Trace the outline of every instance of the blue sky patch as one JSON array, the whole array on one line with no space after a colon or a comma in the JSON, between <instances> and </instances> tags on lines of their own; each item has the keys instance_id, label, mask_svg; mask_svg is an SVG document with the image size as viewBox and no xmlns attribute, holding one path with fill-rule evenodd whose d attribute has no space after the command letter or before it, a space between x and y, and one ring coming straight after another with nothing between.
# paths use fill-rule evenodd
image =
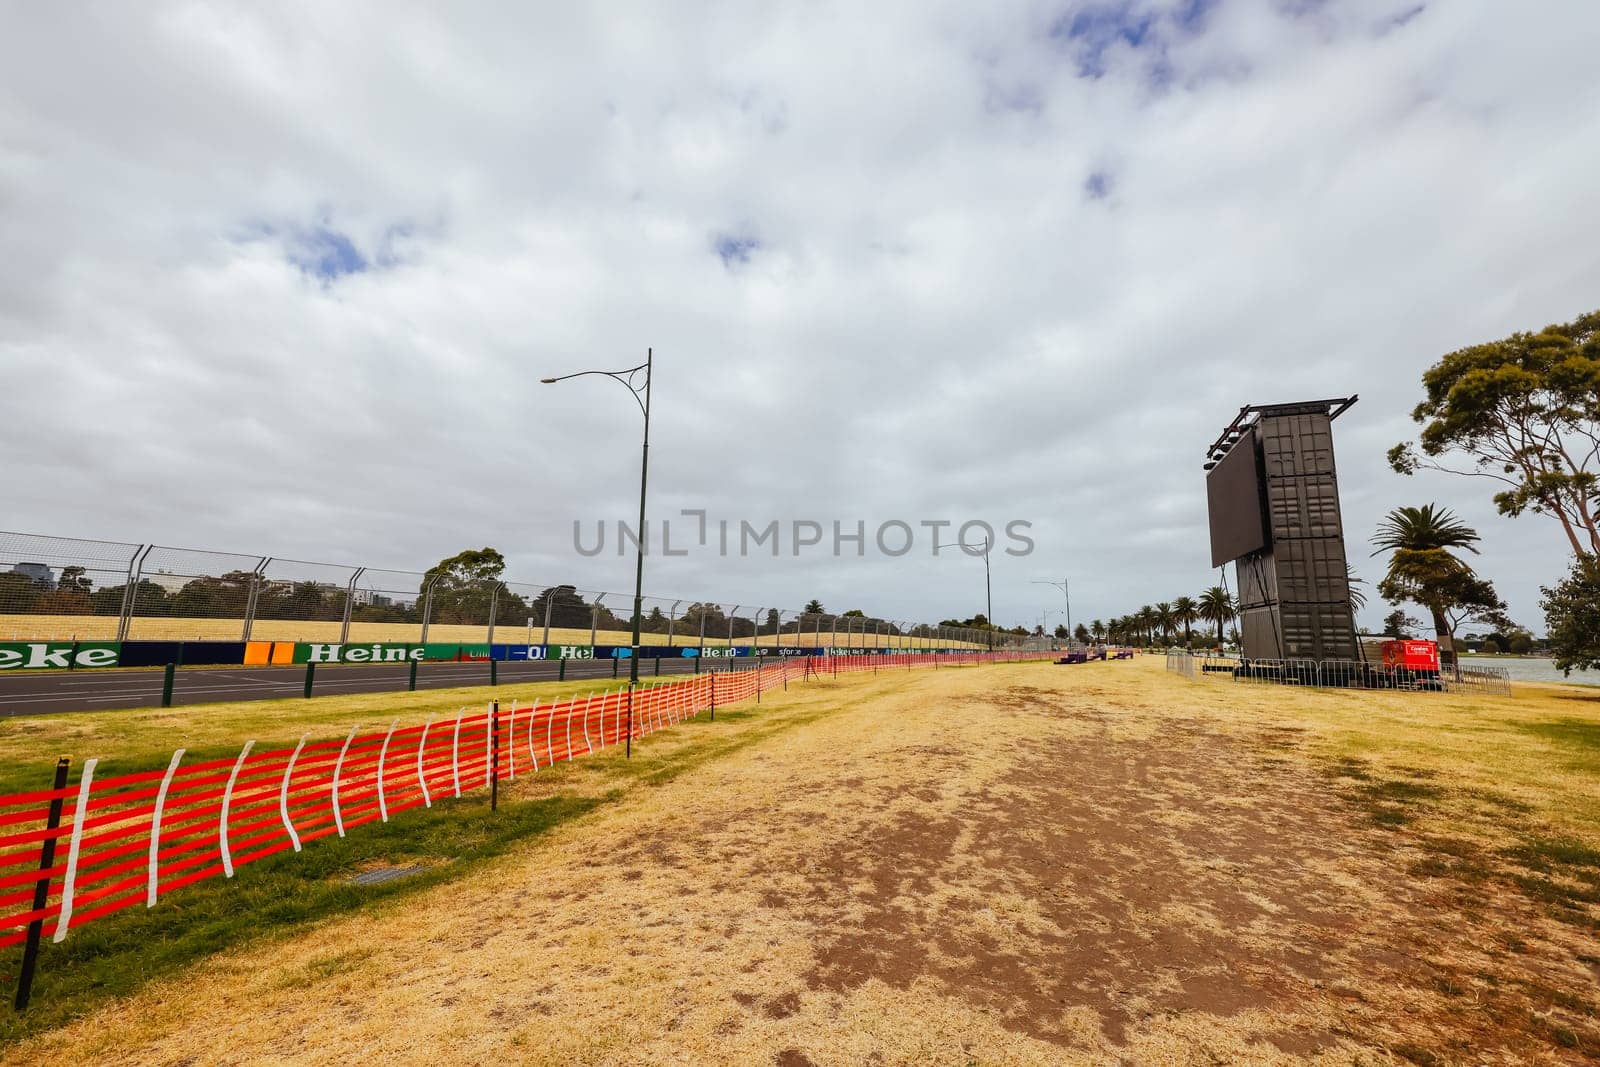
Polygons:
<instances>
[{"instance_id":1,"label":"blue sky patch","mask_svg":"<svg viewBox=\"0 0 1600 1067\"><path fill-rule=\"evenodd\" d=\"M345 234L326 226L318 226L310 230L297 233L288 251L290 261L305 271L328 282L344 275L365 272L370 264Z\"/></svg>"},{"instance_id":2,"label":"blue sky patch","mask_svg":"<svg viewBox=\"0 0 1600 1067\"><path fill-rule=\"evenodd\" d=\"M1105 72L1104 53L1120 41L1135 49L1144 45L1150 36L1154 21L1154 15L1136 13L1130 0L1120 2L1091 4L1059 19L1051 28L1050 37L1069 43L1075 50L1080 75L1097 78Z\"/></svg>"},{"instance_id":3,"label":"blue sky patch","mask_svg":"<svg viewBox=\"0 0 1600 1067\"><path fill-rule=\"evenodd\" d=\"M1191 37L1204 32L1208 17L1220 0L1182 0L1173 7L1155 10L1133 0L1092 0L1059 17L1050 28L1049 37L1071 51L1081 77L1098 78L1106 74L1106 54L1120 45L1144 55L1143 64L1147 81L1157 90L1167 88L1175 78L1172 65L1166 57L1169 44L1176 38Z\"/></svg>"},{"instance_id":4,"label":"blue sky patch","mask_svg":"<svg viewBox=\"0 0 1600 1067\"><path fill-rule=\"evenodd\" d=\"M1190 32L1198 32L1203 29L1206 15L1217 6L1218 0L1184 0L1175 13L1173 18L1180 28Z\"/></svg>"},{"instance_id":5,"label":"blue sky patch","mask_svg":"<svg viewBox=\"0 0 1600 1067\"><path fill-rule=\"evenodd\" d=\"M1387 19L1380 28L1379 32L1380 36L1390 31L1404 27L1425 12L1427 5L1423 3L1418 3L1401 11Z\"/></svg>"},{"instance_id":6,"label":"blue sky patch","mask_svg":"<svg viewBox=\"0 0 1600 1067\"><path fill-rule=\"evenodd\" d=\"M714 240L713 245L715 252L721 259L724 266L730 269L736 265L748 263L752 253L761 247L759 239L747 234L718 234Z\"/></svg>"}]
</instances>

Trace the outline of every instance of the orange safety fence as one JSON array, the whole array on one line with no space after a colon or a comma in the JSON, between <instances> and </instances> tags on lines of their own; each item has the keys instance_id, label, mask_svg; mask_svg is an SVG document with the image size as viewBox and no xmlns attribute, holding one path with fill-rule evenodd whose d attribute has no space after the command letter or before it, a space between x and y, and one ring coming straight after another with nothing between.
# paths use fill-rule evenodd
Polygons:
<instances>
[{"instance_id":1,"label":"orange safety fence","mask_svg":"<svg viewBox=\"0 0 1600 1067\"><path fill-rule=\"evenodd\" d=\"M217 876L231 878L239 867L331 835L346 836L362 825L526 774L663 730L710 709L740 703L794 679L886 668L952 665L1047 658L1047 651L937 654L910 653L786 658L746 669L700 674L678 681L571 697L438 717L363 733L358 726L342 737L303 739L293 747L259 750L248 740L236 756L187 764L180 748L165 767L108 777L96 776L97 758L85 761L78 781L62 788L0 795L0 947L27 941L30 924L61 942L72 930L119 909L151 906L186 885ZM51 826L50 809L59 800L60 818ZM42 887L46 902L35 906Z\"/></svg>"}]
</instances>

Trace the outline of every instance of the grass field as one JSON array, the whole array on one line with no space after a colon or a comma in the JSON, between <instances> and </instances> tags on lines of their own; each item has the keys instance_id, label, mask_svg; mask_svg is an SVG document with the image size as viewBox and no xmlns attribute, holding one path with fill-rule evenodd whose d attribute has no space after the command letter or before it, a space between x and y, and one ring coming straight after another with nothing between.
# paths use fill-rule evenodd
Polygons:
<instances>
[{"instance_id":1,"label":"grass field","mask_svg":"<svg viewBox=\"0 0 1600 1067\"><path fill-rule=\"evenodd\" d=\"M114 616L0 614L0 640L115 640L119 620ZM135 640L204 640L239 641L243 632L241 619L134 617L128 637ZM340 622L257 619L250 632L252 640L338 642L342 628ZM414 643L422 638L419 624L352 621L348 640L352 642ZM838 643L860 648L978 647L967 643L857 632L847 635L841 630ZM427 640L442 643L481 643L487 640L487 626L431 623ZM495 629L496 641L543 643L544 628L503 623ZM756 642L759 646L783 645L813 647L819 644L818 634L808 629L805 633L762 634ZM588 645L592 637L589 628L550 628L550 643ZM600 629L594 633L595 643L603 645L631 645L631 630ZM673 639L675 646L699 645L699 635L677 634ZM705 645L720 647L730 645L725 635L706 634ZM666 644L666 633L643 634L645 644ZM833 632L824 627L819 642L824 646L832 644ZM735 638L730 644L747 647L752 641L751 637Z\"/></svg>"},{"instance_id":2,"label":"grass field","mask_svg":"<svg viewBox=\"0 0 1600 1067\"><path fill-rule=\"evenodd\" d=\"M628 764L612 753L516 781L497 817L470 802L389 824L378 843L313 849L129 920L89 925L43 959L36 1012L10 1029L7 1062L351 1061L389 1062L905 1064L1136 1063L1576 1063L1600 1053L1600 693L1523 685L1515 698L1304 691L1175 678L1144 657L1133 662L924 670L815 681L649 738ZM158 755L180 734L203 746L434 707L456 706L482 693L355 698L311 711L303 703L74 716L2 724L0 765L32 767L60 751L107 756L118 745ZM371 889L350 886L349 873L375 863L413 862L424 873Z\"/></svg>"}]
</instances>

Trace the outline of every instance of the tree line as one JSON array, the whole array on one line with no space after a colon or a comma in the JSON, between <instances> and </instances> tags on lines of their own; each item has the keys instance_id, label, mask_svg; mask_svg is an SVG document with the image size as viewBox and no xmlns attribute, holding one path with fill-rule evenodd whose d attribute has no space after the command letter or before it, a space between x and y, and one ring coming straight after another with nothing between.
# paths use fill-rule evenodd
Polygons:
<instances>
[{"instance_id":1,"label":"tree line","mask_svg":"<svg viewBox=\"0 0 1600 1067\"><path fill-rule=\"evenodd\" d=\"M352 621L422 625L425 611L430 623L486 626L492 614L498 625L543 627L547 614L551 628L627 631L632 627L632 599L614 605L590 602L571 584L548 587L529 598L501 584L506 564L501 551L487 547L466 550L441 560L425 572L419 593L408 599L358 589L349 613ZM175 589L159 575L135 582L135 614L141 617L243 619L250 609L251 590L255 588L255 618L339 622L344 618L347 589L325 583L264 579L250 571L236 570L217 575L186 578ZM785 618L777 608L766 609L761 619L740 615L731 617L715 602L689 602L675 618L654 604L641 617L641 633L697 639L747 639L759 634L813 635L819 619L829 624L824 633L856 626L855 632L932 637L935 629L870 619L859 608L828 615L819 600L812 599L801 616ZM22 564L0 574L0 614L120 616L128 590L126 582L97 587L83 566L63 566L58 577L44 565Z\"/></svg>"}]
</instances>

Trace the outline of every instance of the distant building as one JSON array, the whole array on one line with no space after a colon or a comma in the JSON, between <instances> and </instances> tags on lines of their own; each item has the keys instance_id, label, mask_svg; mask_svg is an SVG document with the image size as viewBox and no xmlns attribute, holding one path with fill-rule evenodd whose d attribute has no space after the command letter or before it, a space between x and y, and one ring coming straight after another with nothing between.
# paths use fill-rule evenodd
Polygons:
<instances>
[{"instance_id":1,"label":"distant building","mask_svg":"<svg viewBox=\"0 0 1600 1067\"><path fill-rule=\"evenodd\" d=\"M23 575L33 582L54 587L56 581L54 573L50 567L41 563L29 562L20 562L13 566L10 573Z\"/></svg>"}]
</instances>

